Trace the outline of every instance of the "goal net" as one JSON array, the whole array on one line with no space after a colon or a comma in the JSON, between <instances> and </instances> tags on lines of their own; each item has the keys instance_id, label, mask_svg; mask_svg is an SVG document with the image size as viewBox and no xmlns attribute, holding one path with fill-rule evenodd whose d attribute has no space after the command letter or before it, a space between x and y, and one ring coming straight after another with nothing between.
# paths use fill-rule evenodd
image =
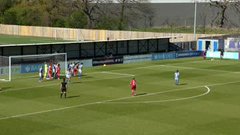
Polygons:
<instances>
[{"instance_id":1,"label":"goal net","mask_svg":"<svg viewBox=\"0 0 240 135\"><path fill-rule=\"evenodd\" d=\"M44 70L45 66L50 67L48 66L60 65L61 73L61 75L64 75L67 69L67 54L65 53L55 53L53 54L47 54L31 55L27 55L11 56L7 57L3 56L0 56L0 80L5 81L10 81L15 79L28 78L37 78L40 76L38 75L40 67L44 68L42 69ZM46 72L48 72L47 71L43 71Z\"/></svg>"}]
</instances>

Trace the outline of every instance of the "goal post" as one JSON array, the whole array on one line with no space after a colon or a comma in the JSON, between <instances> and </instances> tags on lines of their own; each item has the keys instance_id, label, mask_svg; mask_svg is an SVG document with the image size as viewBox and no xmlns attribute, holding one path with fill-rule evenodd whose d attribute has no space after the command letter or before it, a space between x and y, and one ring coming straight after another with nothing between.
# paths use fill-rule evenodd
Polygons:
<instances>
[{"instance_id":1,"label":"goal post","mask_svg":"<svg viewBox=\"0 0 240 135\"><path fill-rule=\"evenodd\" d=\"M10 80L9 75L10 72L12 72L8 69L10 69L10 64L9 66L10 61L9 63L10 58L6 56L0 56L0 81L10 81L9 78Z\"/></svg>"},{"instance_id":2,"label":"goal post","mask_svg":"<svg viewBox=\"0 0 240 135\"><path fill-rule=\"evenodd\" d=\"M11 56L7 57L3 56L0 57L3 62L0 61L0 68L2 72L0 72L1 74L0 80L6 81L10 81L14 79L23 78L38 77L39 68L42 67L44 68L45 66L49 67L50 65L54 66L52 65L60 64L61 72L62 76L63 74L64 76L67 69L67 54L65 53L54 53L52 54L46 54L26 55Z\"/></svg>"}]
</instances>

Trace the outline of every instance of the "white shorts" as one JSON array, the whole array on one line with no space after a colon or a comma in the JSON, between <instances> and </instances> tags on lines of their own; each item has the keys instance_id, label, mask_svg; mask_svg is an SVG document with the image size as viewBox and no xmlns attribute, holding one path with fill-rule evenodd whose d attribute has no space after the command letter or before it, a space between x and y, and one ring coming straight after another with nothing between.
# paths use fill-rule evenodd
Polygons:
<instances>
[{"instance_id":1,"label":"white shorts","mask_svg":"<svg viewBox=\"0 0 240 135\"><path fill-rule=\"evenodd\" d=\"M71 78L71 75L66 75L67 80L68 79Z\"/></svg>"},{"instance_id":2,"label":"white shorts","mask_svg":"<svg viewBox=\"0 0 240 135\"><path fill-rule=\"evenodd\" d=\"M79 70L80 75L82 72L82 70Z\"/></svg>"}]
</instances>

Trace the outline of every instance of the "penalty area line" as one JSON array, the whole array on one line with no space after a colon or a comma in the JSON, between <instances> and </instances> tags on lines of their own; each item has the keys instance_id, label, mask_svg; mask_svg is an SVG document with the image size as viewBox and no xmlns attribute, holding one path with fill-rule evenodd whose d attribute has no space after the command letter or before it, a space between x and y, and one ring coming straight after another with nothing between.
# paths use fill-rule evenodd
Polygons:
<instances>
[{"instance_id":1,"label":"penalty area line","mask_svg":"<svg viewBox=\"0 0 240 135\"><path fill-rule=\"evenodd\" d=\"M117 75L126 76L134 76L136 75L124 73L111 72L107 71L103 71L100 73L107 74Z\"/></svg>"},{"instance_id":2,"label":"penalty area line","mask_svg":"<svg viewBox=\"0 0 240 135\"><path fill-rule=\"evenodd\" d=\"M170 102L179 101L191 99L198 98L206 95L210 93L211 89L207 86L203 86L207 89L207 91L201 94L193 96L186 97L180 98L171 99L161 100L156 100L140 101L124 102L125 101L121 102L108 102L106 103L115 104L142 104L153 103L157 103ZM167 91L170 92L175 92L173 91ZM152 93L151 95L153 95ZM156 93L155 95L157 95ZM147 94L146 96L148 96Z\"/></svg>"}]
</instances>

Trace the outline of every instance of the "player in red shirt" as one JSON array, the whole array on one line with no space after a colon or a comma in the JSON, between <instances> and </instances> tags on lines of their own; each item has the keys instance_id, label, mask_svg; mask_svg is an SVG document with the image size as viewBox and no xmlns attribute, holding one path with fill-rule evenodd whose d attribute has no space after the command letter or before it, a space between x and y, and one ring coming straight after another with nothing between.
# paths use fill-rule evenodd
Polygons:
<instances>
[{"instance_id":1,"label":"player in red shirt","mask_svg":"<svg viewBox=\"0 0 240 135\"><path fill-rule=\"evenodd\" d=\"M48 71L48 76L51 81L52 78L52 64L50 64Z\"/></svg>"},{"instance_id":2,"label":"player in red shirt","mask_svg":"<svg viewBox=\"0 0 240 135\"><path fill-rule=\"evenodd\" d=\"M60 80L60 70L61 72L60 64L58 64L56 70L57 79Z\"/></svg>"},{"instance_id":3,"label":"player in red shirt","mask_svg":"<svg viewBox=\"0 0 240 135\"><path fill-rule=\"evenodd\" d=\"M74 76L77 76L78 72L78 67L79 69L78 63L76 66L75 64L74 71Z\"/></svg>"},{"instance_id":4,"label":"player in red shirt","mask_svg":"<svg viewBox=\"0 0 240 135\"><path fill-rule=\"evenodd\" d=\"M133 78L130 83L132 94L132 96L136 96L136 88L137 86L135 78Z\"/></svg>"}]
</instances>

